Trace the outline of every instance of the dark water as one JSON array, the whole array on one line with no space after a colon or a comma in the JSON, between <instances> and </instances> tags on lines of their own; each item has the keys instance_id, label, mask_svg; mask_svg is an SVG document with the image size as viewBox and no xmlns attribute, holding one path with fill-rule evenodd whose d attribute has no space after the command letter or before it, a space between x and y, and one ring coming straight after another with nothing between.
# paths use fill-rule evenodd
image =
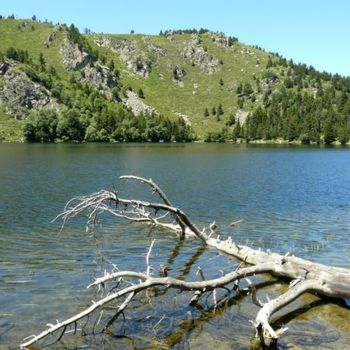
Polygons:
<instances>
[{"instance_id":1,"label":"dark water","mask_svg":"<svg viewBox=\"0 0 350 350\"><path fill-rule=\"evenodd\" d=\"M184 209L199 226L209 223L215 219L223 236L229 233L239 242L284 253L288 251L314 261L350 268L350 149L216 145L4 145L0 147L0 349L15 348L23 338L44 329L46 323L54 323L80 311L98 297L97 291L84 289L94 275L99 276L114 263L121 269L145 270L145 255L152 239L156 238L151 264L156 268L167 262L172 268L170 275L190 279L198 279L196 272L199 265L209 278L221 275L220 270L230 271L237 263L211 250L203 249L197 241L180 243L169 233L106 218L96 234L86 234L83 219L74 220L59 234L59 225L49 223L62 209L66 201L75 195L86 194L114 185L125 195L149 197L140 187L125 187L118 176L124 174L134 174L153 178L167 193L175 205ZM215 312L188 308L189 294L170 291L164 295L143 298L142 303L135 301L125 315L126 321L118 320L108 334L100 334L97 326L96 335L69 335L51 347L57 349L169 349L247 349L253 347L254 329L250 326L249 319L254 319L257 309L248 298L242 298ZM294 310L293 317L283 317L285 311L280 312L279 324L287 324L289 329L280 342L282 348L297 349L341 349L350 347L349 307L333 302L325 303L312 296L305 296L286 309ZM287 285L280 282L271 286L272 281L267 277L256 281L267 285L258 292L263 301L267 292L271 297L284 290ZM230 222L243 219L242 223L232 231L227 226Z\"/></svg>"}]
</instances>

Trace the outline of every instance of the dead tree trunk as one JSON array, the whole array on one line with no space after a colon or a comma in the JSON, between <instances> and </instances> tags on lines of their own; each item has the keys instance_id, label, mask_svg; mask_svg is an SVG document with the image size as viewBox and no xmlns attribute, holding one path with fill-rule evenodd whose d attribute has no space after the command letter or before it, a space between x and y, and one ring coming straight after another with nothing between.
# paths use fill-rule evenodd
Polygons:
<instances>
[{"instance_id":1,"label":"dead tree trunk","mask_svg":"<svg viewBox=\"0 0 350 350\"><path fill-rule=\"evenodd\" d=\"M288 253L284 255L253 249L247 246L237 244L229 237L226 241L214 236L216 227L215 222L208 227L201 230L195 226L183 211L173 206L164 193L153 181L135 176L124 176L120 178L134 181L138 181L149 186L153 192L159 196L162 202L151 202L122 198L117 191L101 191L88 196L77 197L68 202L63 212L57 218L63 219L63 226L68 219L84 212L89 212L87 228L94 225L99 214L104 212L133 221L162 227L173 231L180 236L190 235L196 237L205 244L235 257L244 263L234 271L216 279L207 280L192 282L169 277L165 273L165 277L156 277L152 275L149 260L152 248L153 241L146 258L146 272L120 271L113 273L107 273L93 282L88 287L94 286L103 287L108 283L118 282L113 291L78 314L62 322L58 322L54 325L49 324L47 329L38 335L33 335L19 346L24 348L61 329L60 339L65 333L68 327L73 325L76 329L78 321L104 306L111 301L120 299L122 302L114 317L106 326L107 328L124 310L137 293L155 286L163 286L192 292L191 304L198 303L204 294L214 292L214 304L218 304L239 288L239 281L249 276L266 273L279 277L289 278L291 282L288 291L263 305L258 299L253 285L248 288L252 295L253 302L261 307L254 321L252 321L263 346L269 346L276 343L278 338L285 332L286 328L274 330L270 324L271 315L306 292L338 298L350 298L350 270L345 268L333 267L315 263L293 256ZM216 300L215 295L216 290L222 288L227 289L227 296L220 300ZM170 217L174 218L175 222L165 221Z\"/></svg>"}]
</instances>

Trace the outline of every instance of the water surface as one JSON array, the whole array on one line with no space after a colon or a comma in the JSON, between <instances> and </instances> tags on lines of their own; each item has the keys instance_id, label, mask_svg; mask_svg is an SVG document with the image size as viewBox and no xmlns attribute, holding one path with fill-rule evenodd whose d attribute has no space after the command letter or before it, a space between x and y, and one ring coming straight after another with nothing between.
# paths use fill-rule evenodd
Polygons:
<instances>
[{"instance_id":1,"label":"water surface","mask_svg":"<svg viewBox=\"0 0 350 350\"><path fill-rule=\"evenodd\" d=\"M349 149L331 148L274 146L201 145L115 145L103 144L81 145L17 145L1 144L0 149L0 349L15 348L24 337L42 330L46 324L61 320L81 310L98 297L97 292L84 289L94 275L100 275L114 263L121 269L145 270L145 255L152 239L157 238L152 263L156 270L162 262L171 265L171 275L194 280L199 265L208 277L215 277L233 269L237 262L208 249L203 249L197 241L179 243L170 232L159 231L106 218L95 234L86 233L83 218L73 221L59 234L59 225L50 223L72 196L89 193L115 185L122 194L147 198L151 195L140 186L126 186L117 178L123 174L135 174L154 179L166 192L173 203L186 211L194 222L201 226L216 220L221 236L231 235L239 242L283 253L290 252L313 261L339 266L350 267L350 153ZM132 349L136 348L185 349L249 349L255 332L248 321L256 316L257 309L248 298L241 298L215 313L187 307L190 294L171 292L133 303L131 311L125 313L126 321L119 320L112 328L110 334L66 337L51 348ZM344 349L350 342L349 307L335 303L325 303L312 296L305 296L287 308L295 311L292 318L282 317L279 322L288 324L289 330L282 339L281 346L296 349ZM267 284L258 294L263 300L267 291L272 296L288 287L283 282L271 286L272 280L265 276L255 282ZM234 229L229 227L229 223L242 219L242 223Z\"/></svg>"}]
</instances>

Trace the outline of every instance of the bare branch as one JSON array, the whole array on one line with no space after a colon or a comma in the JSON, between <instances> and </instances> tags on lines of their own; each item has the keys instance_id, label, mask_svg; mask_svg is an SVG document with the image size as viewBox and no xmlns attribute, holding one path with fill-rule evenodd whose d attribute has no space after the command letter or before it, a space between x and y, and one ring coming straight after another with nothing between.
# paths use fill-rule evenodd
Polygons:
<instances>
[{"instance_id":1,"label":"bare branch","mask_svg":"<svg viewBox=\"0 0 350 350\"><path fill-rule=\"evenodd\" d=\"M258 273L268 272L272 269L270 263L263 266L250 266L227 274L219 278L209 280L188 282L178 279L170 277L152 277L146 274L127 271L123 272L118 272L110 275L108 279L105 275L103 278L103 283L112 280L117 277L128 278L126 277L139 278L143 283L135 284L110 294L96 302L93 301L91 306L76 315L54 325L50 325L49 328L38 335L20 345L21 349L27 347L33 344L58 330L66 328L68 325L73 324L92 313L113 300L118 299L125 295L131 295L130 299L139 292L155 286L162 286L169 287L185 291L211 291L218 287L226 285L245 276L249 276ZM125 309L129 302L124 302L122 305L122 310ZM92 284L97 285L96 281ZM101 284L102 279L100 279Z\"/></svg>"},{"instance_id":2,"label":"bare branch","mask_svg":"<svg viewBox=\"0 0 350 350\"><path fill-rule=\"evenodd\" d=\"M153 246L155 242L155 239L153 239L147 254L146 257L147 273L146 271L147 276L150 276L151 270L150 260L150 256Z\"/></svg>"},{"instance_id":3,"label":"bare branch","mask_svg":"<svg viewBox=\"0 0 350 350\"><path fill-rule=\"evenodd\" d=\"M284 328L274 331L269 322L272 315L277 311L293 301L306 292L318 292L324 294L330 293L331 292L327 286L327 285L318 280L306 280L296 284L290 288L284 293L275 299L271 300L264 304L258 313L254 324L257 329L261 342L267 346L270 346L272 342L276 341L288 328Z\"/></svg>"},{"instance_id":4,"label":"bare branch","mask_svg":"<svg viewBox=\"0 0 350 350\"><path fill-rule=\"evenodd\" d=\"M140 177L132 175L123 175L125 176L120 176L120 179L130 179L138 181L147 184L152 188L153 192L157 193L166 205L173 207L172 203L170 201L165 194L157 184L152 181L152 179L147 180L147 179ZM181 229L182 235L185 235L186 231L186 225L182 220L181 218L175 215L175 219L179 225Z\"/></svg>"},{"instance_id":5,"label":"bare branch","mask_svg":"<svg viewBox=\"0 0 350 350\"><path fill-rule=\"evenodd\" d=\"M350 269L327 266L296 257L288 252L285 256L268 251L257 250L247 246L239 245L230 238L224 240L211 237L217 227L215 220L209 227L199 230L182 210L173 206L163 191L151 180L132 175L121 176L121 179L134 180L150 186L151 190L159 196L161 203L133 199L121 198L116 190L112 191L103 190L87 196L81 196L71 199L66 205L63 212L54 218L63 220L62 227L66 224L67 220L81 214L87 214L87 227L95 225L100 214L108 213L116 217L121 217L133 222L144 223L168 229L181 236L190 235L198 238L208 246L235 257L242 261L235 270L215 279L206 280L203 271L199 268L197 272L201 277L201 281L185 281L183 279L168 277L168 265L161 265L163 277L153 277L151 271L150 258L154 239L146 255L146 273L131 271L118 271L109 273L105 272L104 276L96 279L87 287L95 286L104 288L106 283L117 281L109 293L97 302L92 302L91 306L74 316L56 324L47 324L48 328L40 334L26 338L21 347L26 347L61 329L59 340L66 332L67 326L74 325L74 334L77 328L77 321L87 317L87 322L92 313L114 300L124 300L108 323L105 328L109 327L128 306L136 294L144 290L158 286L192 292L191 305L197 304L202 296L206 293L206 300L212 295L214 303L214 309L240 292L239 281L243 278L247 279L248 287L243 290L246 294L251 292L253 302L261 307L253 323L257 330L261 341L265 346L275 342L286 329L274 330L270 324L270 319L274 313L306 292L316 292L320 295L350 299ZM257 298L255 285L246 277L262 273L269 273L275 276L292 279L289 289L282 295L264 304ZM223 298L218 301L216 290L223 287L227 292ZM184 270L186 275L193 264L195 259ZM230 227L238 225L242 220L230 223ZM176 223L169 221L171 216L175 218ZM154 330L162 321L164 316L154 327ZM209 230L210 235L205 234ZM230 282L234 285L229 287ZM170 260L174 259L173 255Z\"/></svg>"}]
</instances>

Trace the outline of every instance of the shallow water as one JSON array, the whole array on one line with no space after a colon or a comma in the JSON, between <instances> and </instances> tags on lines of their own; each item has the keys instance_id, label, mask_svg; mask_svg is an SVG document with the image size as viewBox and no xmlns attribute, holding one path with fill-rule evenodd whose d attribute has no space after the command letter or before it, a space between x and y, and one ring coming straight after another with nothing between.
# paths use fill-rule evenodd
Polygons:
<instances>
[{"instance_id":1,"label":"shallow water","mask_svg":"<svg viewBox=\"0 0 350 350\"><path fill-rule=\"evenodd\" d=\"M164 189L175 205L180 206L200 226L217 220L221 236L230 234L239 242L283 253L288 251L308 259L327 264L350 267L350 153L349 149L305 147L214 145L14 145L0 144L0 349L15 348L24 337L42 330L46 324L61 320L81 310L98 296L96 291L84 289L94 275L99 276L114 263L121 269L145 270L145 255L152 239L157 238L152 257L152 265L156 268L163 263L171 265L171 275L189 279L197 279L196 271L199 265L205 272L206 277L214 277L235 267L236 262L209 249L202 249L197 241L180 243L171 234L105 218L102 225L95 234L86 234L83 218L71 221L60 234L58 224L49 223L62 209L66 201L75 195L86 194L115 185L122 194L149 198L149 194L140 187L125 186L117 177L123 174L134 174L152 178ZM231 304L215 313L188 307L189 294L170 291L166 294L155 291L158 295L132 304L133 312L125 312L126 322L117 321L108 334L90 333L86 336L67 336L59 343L53 344L53 349L116 349L152 348L167 349L244 349L253 348L254 331L249 322L258 311L248 298L233 300ZM307 295L288 307L294 317L283 317L286 311L279 312L281 324L287 324L290 330L282 337L281 348L298 349L343 349L350 345L349 306L333 303L324 303L315 297ZM266 277L256 280L265 285L258 294L263 300L267 291L271 297L287 287L282 283L271 285L272 280ZM228 227L228 223L242 219L242 223L234 229Z\"/></svg>"}]
</instances>

